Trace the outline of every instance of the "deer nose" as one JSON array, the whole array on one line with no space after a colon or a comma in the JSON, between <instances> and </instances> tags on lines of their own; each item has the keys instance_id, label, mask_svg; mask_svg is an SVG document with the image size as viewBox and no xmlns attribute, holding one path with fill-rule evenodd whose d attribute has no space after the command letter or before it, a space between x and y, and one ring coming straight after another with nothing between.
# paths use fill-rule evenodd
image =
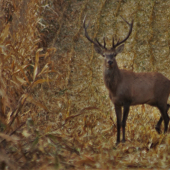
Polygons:
<instances>
[{"instance_id":1,"label":"deer nose","mask_svg":"<svg viewBox=\"0 0 170 170\"><path fill-rule=\"evenodd\" d=\"M113 64L113 61L108 61L108 64L111 65Z\"/></svg>"}]
</instances>

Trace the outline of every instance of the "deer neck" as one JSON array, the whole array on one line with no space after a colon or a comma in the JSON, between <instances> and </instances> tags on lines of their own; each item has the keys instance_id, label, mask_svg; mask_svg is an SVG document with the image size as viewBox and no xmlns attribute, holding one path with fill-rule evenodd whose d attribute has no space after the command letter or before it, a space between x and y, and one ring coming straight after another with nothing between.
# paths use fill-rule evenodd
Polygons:
<instances>
[{"instance_id":1,"label":"deer neck","mask_svg":"<svg viewBox=\"0 0 170 170\"><path fill-rule=\"evenodd\" d=\"M110 68L107 68L104 63L103 72L103 76L105 85L107 89L113 93L115 93L119 83L120 83L121 79L121 76L120 71L118 67L117 63L115 63L114 67Z\"/></svg>"}]
</instances>

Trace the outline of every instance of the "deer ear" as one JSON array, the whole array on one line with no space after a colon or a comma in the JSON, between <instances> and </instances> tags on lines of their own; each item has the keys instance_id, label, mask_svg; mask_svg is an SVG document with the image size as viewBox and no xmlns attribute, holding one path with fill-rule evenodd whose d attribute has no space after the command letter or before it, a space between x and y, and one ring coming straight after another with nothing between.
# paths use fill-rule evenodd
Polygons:
<instances>
[{"instance_id":1,"label":"deer ear","mask_svg":"<svg viewBox=\"0 0 170 170\"><path fill-rule=\"evenodd\" d=\"M124 48L124 44L120 45L122 46L117 47L116 52L117 54L122 52Z\"/></svg>"},{"instance_id":2,"label":"deer ear","mask_svg":"<svg viewBox=\"0 0 170 170\"><path fill-rule=\"evenodd\" d=\"M103 51L102 50L99 46L95 45L94 44L94 48L97 53L103 55Z\"/></svg>"}]
</instances>

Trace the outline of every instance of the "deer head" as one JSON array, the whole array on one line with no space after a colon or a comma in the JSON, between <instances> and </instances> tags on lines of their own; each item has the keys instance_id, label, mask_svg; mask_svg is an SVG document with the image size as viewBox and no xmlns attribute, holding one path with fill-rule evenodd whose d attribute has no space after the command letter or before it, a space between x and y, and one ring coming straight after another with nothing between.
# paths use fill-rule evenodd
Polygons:
<instances>
[{"instance_id":1,"label":"deer head","mask_svg":"<svg viewBox=\"0 0 170 170\"><path fill-rule=\"evenodd\" d=\"M114 36L113 38L112 47L110 49L106 48L106 44L105 37L103 38L104 44L103 46L97 39L96 37L95 40L92 40L89 36L87 32L87 29L89 25L89 22L87 25L85 24L86 20L86 16L83 22L83 26L85 31L85 35L88 40L95 45L94 46L96 52L104 57L105 57L105 65L107 68L111 68L114 67L115 62L116 64L115 58L117 54L122 52L124 48L124 44L123 44L129 37L132 31L133 23L133 19L131 23L129 23L122 17L123 20L128 24L130 28L127 36L123 40L119 42L120 39L118 40L116 44L115 44L114 40Z\"/></svg>"}]
</instances>

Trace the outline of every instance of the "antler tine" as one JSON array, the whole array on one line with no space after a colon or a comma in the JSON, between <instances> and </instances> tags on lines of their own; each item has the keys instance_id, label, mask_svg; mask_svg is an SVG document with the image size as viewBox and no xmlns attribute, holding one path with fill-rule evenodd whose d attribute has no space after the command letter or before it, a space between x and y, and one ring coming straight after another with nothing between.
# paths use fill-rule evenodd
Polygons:
<instances>
[{"instance_id":1,"label":"antler tine","mask_svg":"<svg viewBox=\"0 0 170 170\"><path fill-rule=\"evenodd\" d=\"M116 46L115 44L113 48L115 48L126 41L129 37L131 34L133 26L133 19L131 23L127 22L121 15L121 17L129 26L130 27L128 35L127 34L126 38L119 42L119 39L118 42L117 41Z\"/></svg>"},{"instance_id":2,"label":"antler tine","mask_svg":"<svg viewBox=\"0 0 170 170\"><path fill-rule=\"evenodd\" d=\"M117 42L117 45L119 43L120 39L120 37Z\"/></svg>"},{"instance_id":3,"label":"antler tine","mask_svg":"<svg viewBox=\"0 0 170 170\"><path fill-rule=\"evenodd\" d=\"M95 38L95 40L101 48L106 49L106 46L105 37L103 38L104 44L104 46L99 42L97 38Z\"/></svg>"},{"instance_id":4,"label":"antler tine","mask_svg":"<svg viewBox=\"0 0 170 170\"><path fill-rule=\"evenodd\" d=\"M130 24L120 15L121 18L130 26L132 24ZM133 20L132 19L132 21L133 21Z\"/></svg>"},{"instance_id":5,"label":"antler tine","mask_svg":"<svg viewBox=\"0 0 170 170\"><path fill-rule=\"evenodd\" d=\"M105 49L105 44L106 44L104 40L104 47L97 39L96 37L94 42L89 36L87 32L87 29L89 25L90 21L89 21L87 25L85 24L86 20L86 16L85 15L83 22L83 26L85 31L85 35L88 40L92 43L97 46L101 46L100 47ZM96 41L96 42L95 43L95 41Z\"/></svg>"},{"instance_id":6,"label":"antler tine","mask_svg":"<svg viewBox=\"0 0 170 170\"><path fill-rule=\"evenodd\" d=\"M104 45L105 50L106 48L106 44L105 37L103 37Z\"/></svg>"},{"instance_id":7,"label":"antler tine","mask_svg":"<svg viewBox=\"0 0 170 170\"><path fill-rule=\"evenodd\" d=\"M90 19L87 25L85 24L86 20L86 14L83 20L83 26L85 30L87 29L90 23Z\"/></svg>"},{"instance_id":8,"label":"antler tine","mask_svg":"<svg viewBox=\"0 0 170 170\"><path fill-rule=\"evenodd\" d=\"M89 25L90 21L89 21L87 25L85 24L86 20L86 16L85 15L83 22L83 26L85 31L85 35L88 40L92 43L96 45L97 45L89 36L87 32L87 29Z\"/></svg>"},{"instance_id":9,"label":"antler tine","mask_svg":"<svg viewBox=\"0 0 170 170\"><path fill-rule=\"evenodd\" d=\"M114 36L113 38L112 43L112 49L115 48L114 40Z\"/></svg>"},{"instance_id":10,"label":"antler tine","mask_svg":"<svg viewBox=\"0 0 170 170\"><path fill-rule=\"evenodd\" d=\"M95 38L95 40L99 46L103 48L102 44L99 42L97 38Z\"/></svg>"}]
</instances>

